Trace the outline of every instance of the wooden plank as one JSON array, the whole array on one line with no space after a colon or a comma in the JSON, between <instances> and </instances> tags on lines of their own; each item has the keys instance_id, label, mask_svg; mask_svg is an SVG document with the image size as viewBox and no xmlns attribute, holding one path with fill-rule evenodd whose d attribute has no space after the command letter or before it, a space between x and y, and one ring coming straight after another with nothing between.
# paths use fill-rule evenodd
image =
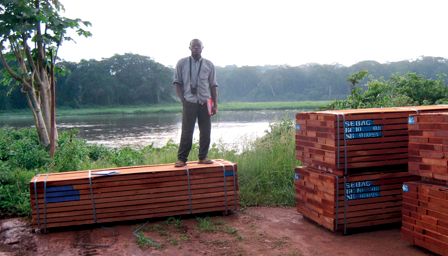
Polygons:
<instances>
[{"instance_id":1,"label":"wooden plank","mask_svg":"<svg viewBox=\"0 0 448 256\"><path fill-rule=\"evenodd\" d=\"M448 207L448 186L444 185L436 184L426 181L418 182L405 182L404 185L407 189L403 191L403 206L402 215L403 219L402 236L405 239L434 252L445 255L448 248ZM409 237L413 237L412 241Z\"/></svg>"},{"instance_id":2,"label":"wooden plank","mask_svg":"<svg viewBox=\"0 0 448 256\"><path fill-rule=\"evenodd\" d=\"M339 178L335 175L320 171L309 167L302 166L295 168L295 186L297 207L298 211L323 226L334 231L336 228L336 221L340 224L353 224L350 228L381 224L387 223L400 222L402 213L402 185L404 181L411 180L419 180L420 178L409 174L402 167L394 172L393 168L380 172L350 174L345 177L345 183L343 178ZM322 218L333 221L331 225L328 221L323 224Z\"/></svg>"},{"instance_id":3,"label":"wooden plank","mask_svg":"<svg viewBox=\"0 0 448 256\"><path fill-rule=\"evenodd\" d=\"M120 205L108 208L100 208L95 210L97 220L114 217L123 216L145 215L149 212L162 212L168 210L177 209L176 207L186 208L190 209L188 197L183 200L167 202L168 201L156 203L152 202L145 204L132 205L132 211L128 211L127 205L121 206ZM94 212L92 208L91 210L77 211L72 211L60 213L46 213L46 223L68 222L87 219L94 219ZM205 205L209 205L212 203L217 203L225 202L225 197L221 195L209 198L195 199L192 203L192 207L193 211ZM228 208L230 210L234 210L234 204L235 196L231 194L227 196ZM40 213L39 218L42 224L45 220L45 215ZM33 219L33 224L37 224L37 217Z\"/></svg>"},{"instance_id":4,"label":"wooden plank","mask_svg":"<svg viewBox=\"0 0 448 256\"><path fill-rule=\"evenodd\" d=\"M435 118L431 120L439 122L432 124L422 124L420 129L416 126L408 130L408 117L419 116L415 113L448 112L447 106L418 106L418 107L363 109L351 110L311 112L304 114L296 115L296 123L301 125L296 129L296 158L307 165L330 173L334 173L342 177L346 172L351 173L352 169L402 164L406 164L408 160L407 144L410 136L419 139L411 139L412 143L418 142L425 143L430 141L436 143L443 142L443 137L448 141L448 132L443 130L448 128L448 124L441 122L445 118ZM424 161L431 164L437 162L427 158L435 157L442 159L441 152L433 153L428 152ZM410 145L409 150L419 150L420 145ZM421 129L441 129L436 132L426 131ZM344 140L345 132L352 134ZM392 146L392 144L400 142L401 146ZM436 134L442 139L435 139ZM424 144L425 149L429 150L428 146ZM433 177L436 175L432 174L426 176ZM346 124L342 123L345 117ZM446 173L438 173L439 176Z\"/></svg>"},{"instance_id":5,"label":"wooden plank","mask_svg":"<svg viewBox=\"0 0 448 256\"><path fill-rule=\"evenodd\" d=\"M169 181L160 183L152 184L153 183L134 185L113 187L100 189L92 189L92 191L89 189L78 190L80 199L91 199L91 194L93 191L94 199L101 199L120 196L121 195L143 194L148 193L152 194L156 192L178 191L182 190L188 192L188 181L187 180L183 181L175 181L171 182ZM213 186L222 187L224 190L224 180L223 176L218 178L213 178L197 180L190 180L190 189L207 188ZM31 193L31 201L32 205L35 205L35 197L37 196L39 205L44 203L44 196L42 192L37 194ZM226 186L233 186L233 177L226 177Z\"/></svg>"},{"instance_id":6,"label":"wooden plank","mask_svg":"<svg viewBox=\"0 0 448 256\"><path fill-rule=\"evenodd\" d=\"M237 177L237 165L223 160L215 160L215 163L208 165L200 165L195 162L188 162L189 176L186 168L175 168L173 164L114 168L90 171L94 173L101 171L119 171L119 174L100 176L92 176L89 182L89 171L44 174L34 177L30 182L30 194L32 209L33 225L36 229L38 224L47 223L49 228L76 225L92 224L94 212L98 223L102 223L117 220L127 220L145 218L145 216L163 216L184 214L186 208L192 207L193 213L202 212L206 209L210 211L218 211L227 204L227 210L233 210L239 205ZM36 208L38 202L39 216ZM92 203L92 193L94 198Z\"/></svg>"}]
</instances>

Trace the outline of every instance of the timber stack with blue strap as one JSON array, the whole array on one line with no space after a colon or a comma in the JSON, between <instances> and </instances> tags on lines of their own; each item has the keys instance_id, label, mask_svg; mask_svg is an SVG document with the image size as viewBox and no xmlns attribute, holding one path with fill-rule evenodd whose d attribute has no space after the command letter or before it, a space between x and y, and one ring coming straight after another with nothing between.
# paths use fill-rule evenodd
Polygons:
<instances>
[{"instance_id":1,"label":"timber stack with blue strap","mask_svg":"<svg viewBox=\"0 0 448 256\"><path fill-rule=\"evenodd\" d=\"M295 182L298 212L333 231L342 230L346 235L347 229L393 223L401 221L400 210L402 203L400 188L403 182L419 180L419 177L407 173L409 137L408 128L409 117L414 114L423 113L448 112L448 105L436 105L389 108L379 108L325 111L301 113L296 113L296 159L300 160L303 166L295 170L296 178Z\"/></svg>"},{"instance_id":2,"label":"timber stack with blue strap","mask_svg":"<svg viewBox=\"0 0 448 256\"><path fill-rule=\"evenodd\" d=\"M42 174L36 175L30 182L33 227L46 233L47 229L60 227L143 219L210 212L222 211L226 214L230 211L238 209L239 205L238 191L237 164L221 159L216 159L213 164L197 164L197 162L189 162L183 167L175 167L171 164L125 167L95 170Z\"/></svg>"},{"instance_id":3,"label":"timber stack with blue strap","mask_svg":"<svg viewBox=\"0 0 448 256\"><path fill-rule=\"evenodd\" d=\"M402 188L403 202L401 235L402 239L441 255L448 255L448 113L422 113L409 116L409 173L421 176L422 181L416 182L405 182Z\"/></svg>"},{"instance_id":4,"label":"timber stack with blue strap","mask_svg":"<svg viewBox=\"0 0 448 256\"><path fill-rule=\"evenodd\" d=\"M300 166L295 168L295 181L296 201L297 211L306 217L332 231L344 231L355 228L385 224L397 223L401 222L402 198L401 191L403 182L416 181L420 180L420 178L409 173L406 167L398 168L392 168L380 167L377 172L368 172L348 175L343 177L339 177L333 174L317 170L312 168Z\"/></svg>"}]
</instances>

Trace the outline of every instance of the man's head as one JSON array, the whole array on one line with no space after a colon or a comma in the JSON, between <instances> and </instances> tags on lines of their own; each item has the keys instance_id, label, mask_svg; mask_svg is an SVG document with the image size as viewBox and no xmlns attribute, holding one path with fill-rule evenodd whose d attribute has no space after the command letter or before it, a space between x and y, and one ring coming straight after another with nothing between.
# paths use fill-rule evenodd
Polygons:
<instances>
[{"instance_id":1,"label":"man's head","mask_svg":"<svg viewBox=\"0 0 448 256\"><path fill-rule=\"evenodd\" d=\"M195 39L191 40L189 48L191 50L192 56L196 59L200 58L201 56L202 50L204 47L202 43L199 39Z\"/></svg>"}]
</instances>

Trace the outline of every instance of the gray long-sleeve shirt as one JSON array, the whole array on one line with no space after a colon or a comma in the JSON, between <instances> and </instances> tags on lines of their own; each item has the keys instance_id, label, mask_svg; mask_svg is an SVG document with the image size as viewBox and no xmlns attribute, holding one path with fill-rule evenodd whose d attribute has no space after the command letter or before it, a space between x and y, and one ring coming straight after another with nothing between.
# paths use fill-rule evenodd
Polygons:
<instances>
[{"instance_id":1,"label":"gray long-sleeve shirt","mask_svg":"<svg viewBox=\"0 0 448 256\"><path fill-rule=\"evenodd\" d=\"M214 64L210 61L204 58L200 58L199 60L195 60L190 56L179 60L176 66L174 74L174 79L173 84L178 83L182 86L183 90L183 95L186 101L194 103L198 102L202 104L206 103L207 99L211 98L211 88L214 86L218 86ZM197 78L197 94L192 94L190 84L194 86L196 83ZM202 65L200 69L199 79L198 76L198 70L202 60ZM190 57L192 62L191 71L191 78L190 75Z\"/></svg>"}]
</instances>

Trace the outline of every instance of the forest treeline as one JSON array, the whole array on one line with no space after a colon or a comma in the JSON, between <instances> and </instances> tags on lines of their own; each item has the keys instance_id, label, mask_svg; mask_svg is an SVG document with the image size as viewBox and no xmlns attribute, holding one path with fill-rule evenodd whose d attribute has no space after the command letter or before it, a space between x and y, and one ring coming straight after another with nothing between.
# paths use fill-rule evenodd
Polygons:
<instances>
[{"instance_id":1,"label":"forest treeline","mask_svg":"<svg viewBox=\"0 0 448 256\"><path fill-rule=\"evenodd\" d=\"M288 66L246 66L238 67L234 65L223 67L216 67L221 102L259 102L282 101L322 100L339 100L346 99L351 92L351 88L347 80L351 75L361 70L367 70L370 76L378 79L382 76L386 79L398 73L403 75L414 73L428 79L439 79L438 74L448 73L448 59L437 57L421 57L412 61L401 61L382 64L375 61L363 61L348 67L338 64L331 65L307 64L296 67ZM136 54L127 53L100 60L82 60L78 63L62 61L57 64L62 72L56 74L56 84L57 106L61 107L78 108L85 106L107 106L168 103L178 101L172 83L174 69L158 63L149 57ZM26 98L21 94L21 85L7 86L0 86L0 110L6 110L28 108ZM366 77L359 85L366 83L369 78ZM0 61L0 70L4 69Z\"/></svg>"}]
</instances>

